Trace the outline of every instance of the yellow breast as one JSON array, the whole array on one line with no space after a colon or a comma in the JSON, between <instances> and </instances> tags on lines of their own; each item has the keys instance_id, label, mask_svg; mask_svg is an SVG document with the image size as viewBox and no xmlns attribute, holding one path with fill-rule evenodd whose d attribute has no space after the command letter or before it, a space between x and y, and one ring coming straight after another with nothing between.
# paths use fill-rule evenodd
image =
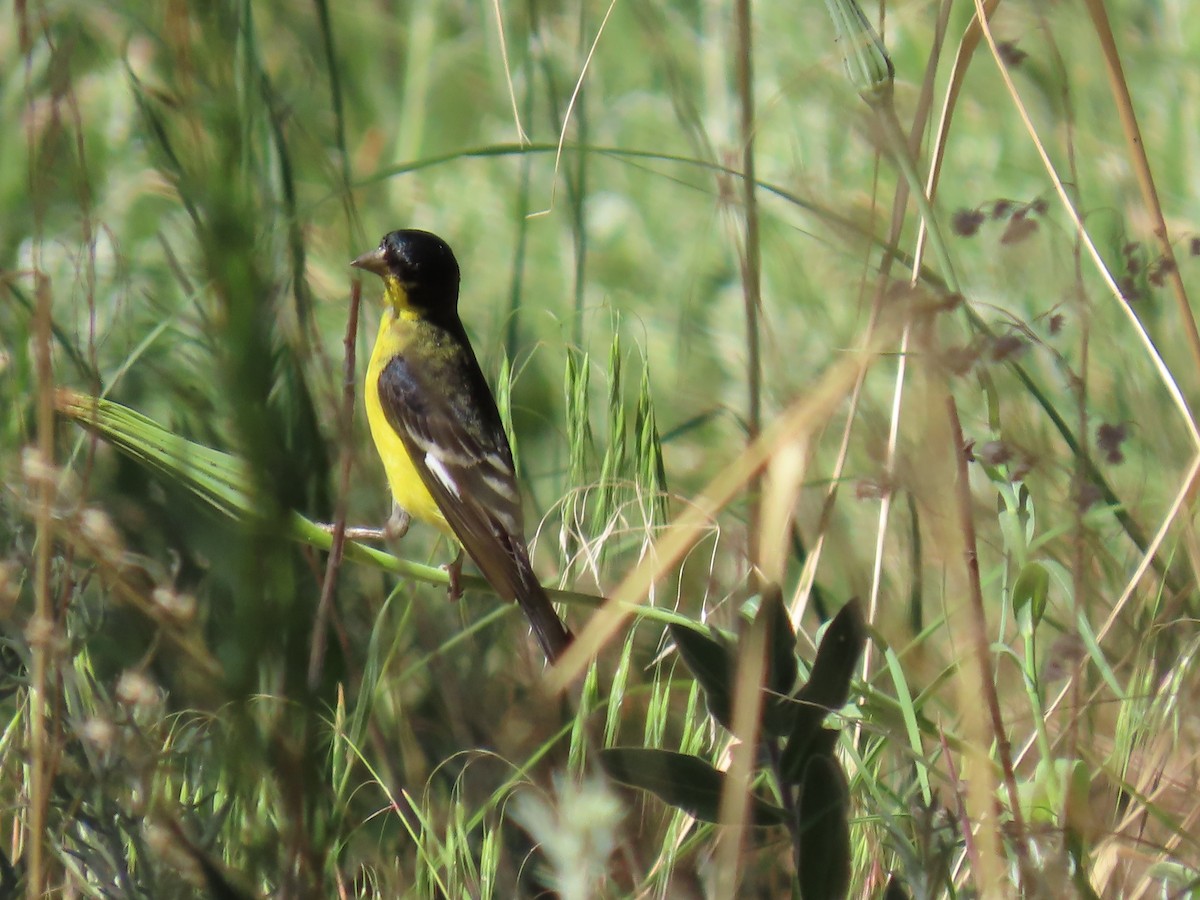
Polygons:
<instances>
[{"instance_id":1,"label":"yellow breast","mask_svg":"<svg viewBox=\"0 0 1200 900\"><path fill-rule=\"evenodd\" d=\"M385 310L367 372L364 393L368 422L373 440L381 458L393 496L397 504L415 518L433 525L452 538L453 532L420 477L402 441L385 417L379 397L378 383L381 372L389 360L404 348L406 341L406 322L402 312L400 318L390 306Z\"/></svg>"}]
</instances>

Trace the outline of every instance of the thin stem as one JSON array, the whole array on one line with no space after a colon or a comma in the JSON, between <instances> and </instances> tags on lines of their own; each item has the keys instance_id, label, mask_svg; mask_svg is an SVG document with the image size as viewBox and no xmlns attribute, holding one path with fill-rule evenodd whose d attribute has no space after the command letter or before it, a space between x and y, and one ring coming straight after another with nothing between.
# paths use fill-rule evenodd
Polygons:
<instances>
[{"instance_id":1,"label":"thin stem","mask_svg":"<svg viewBox=\"0 0 1200 900\"><path fill-rule=\"evenodd\" d=\"M519 348L519 327L529 229L531 177L533 160L532 155L522 155L520 162L520 175L516 196L517 230L509 288L509 305L504 346L506 357L510 364L515 364ZM534 51L531 47L523 62L524 96L524 120L530 122L534 119L536 94L533 87L536 75ZM531 34L539 34L537 0L528 0L527 7ZM514 115L517 121L518 131L524 136L520 117L514 108ZM503 35L503 26L498 21L498 29Z\"/></svg>"},{"instance_id":2,"label":"thin stem","mask_svg":"<svg viewBox=\"0 0 1200 900\"><path fill-rule=\"evenodd\" d=\"M33 574L35 610L30 629L31 683L28 698L29 757L28 808L24 838L27 871L26 896L32 900L41 900L48 878L44 842L52 776L47 717L53 706L48 696L50 689L50 658L54 645L54 618L50 579L52 562L54 482L52 466L54 455L54 392L51 347L52 312L50 282L41 272L41 227L46 191L39 189L45 172L39 164L39 147L32 115L26 115L26 139L29 157L28 175L34 227L30 253L35 282L34 349L36 378L37 496L35 515L36 549ZM26 111L34 110L32 82L33 45L27 9L19 3L20 46L24 61Z\"/></svg>"},{"instance_id":3,"label":"thin stem","mask_svg":"<svg viewBox=\"0 0 1200 900\"><path fill-rule=\"evenodd\" d=\"M31 679L29 722L29 812L26 835L28 866L27 896L32 900L43 897L47 877L44 842L52 776L47 716L53 707L51 699L51 657L55 643L55 621L50 581L54 535L52 514L54 498L54 439L53 374L50 350L50 292L48 279L35 269L36 289L35 349L37 380L37 462L36 550L34 579L35 611L30 629Z\"/></svg>"},{"instance_id":4,"label":"thin stem","mask_svg":"<svg viewBox=\"0 0 1200 900\"><path fill-rule=\"evenodd\" d=\"M1025 841L1027 833L1021 810L1021 802L1015 777L1011 746L1001 711L995 682L989 664L991 658L979 565L977 540L969 481L967 449L953 396L947 388L945 392L946 411L949 423L957 472L955 491L964 546L964 557L969 593L971 620L971 635L982 688L1009 803L1015 837L1014 845L1019 859L1024 862L1026 854Z\"/></svg>"},{"instance_id":5,"label":"thin stem","mask_svg":"<svg viewBox=\"0 0 1200 900\"><path fill-rule=\"evenodd\" d=\"M749 799L758 746L758 735L764 692L762 688L766 671L767 630L765 616L757 616L750 626L739 652L732 712L732 731L739 739L729 751L730 761L719 807L719 820L723 826L721 839L717 847L717 878L714 894L717 898L737 898L743 859L742 851L750 818Z\"/></svg>"},{"instance_id":6,"label":"thin stem","mask_svg":"<svg viewBox=\"0 0 1200 900\"><path fill-rule=\"evenodd\" d=\"M910 324L906 323L901 334L898 350L884 471L888 483L881 499L877 522L868 613L868 622L876 622L882 585L885 549L894 490L892 482L898 449L903 400L907 373ZM905 152L914 160L918 158L931 104L938 63L949 17L951 0L943 0L936 25L934 42L924 76L919 106L911 126ZM916 188L903 177L897 182L887 246L896 246L900 240L910 192ZM881 309L887 291L891 266L895 259L895 253L886 252L881 262L880 272L872 314L872 329ZM921 236L925 234L926 220L921 216L918 242L911 271L910 284L915 286L919 282L923 247ZM862 677L865 682L871 677L873 644L869 641L864 650L862 662ZM926 196L933 198L936 182L931 176ZM891 92L882 94L889 108L894 110ZM913 593L914 608L920 603L919 593Z\"/></svg>"},{"instance_id":7,"label":"thin stem","mask_svg":"<svg viewBox=\"0 0 1200 900\"><path fill-rule=\"evenodd\" d=\"M339 487L334 514L331 549L327 561L322 590L314 622L307 678L308 689L314 693L319 685L326 646L326 635L339 570L345 548L347 504L353 455L349 448L343 445ZM355 278L352 286L350 308L344 342L344 361L343 403L338 412L340 435L351 435L355 400L356 355L355 346L361 302L361 278Z\"/></svg>"},{"instance_id":8,"label":"thin stem","mask_svg":"<svg viewBox=\"0 0 1200 900\"><path fill-rule=\"evenodd\" d=\"M1194 365L1200 368L1200 336L1173 249L1142 137L1106 10L1101 0L1084 0L1100 42L1107 73L1130 156L1144 202L1153 224L1153 232L1158 241L1163 260L1168 264L1164 270L1173 288L1184 332Z\"/></svg>"},{"instance_id":9,"label":"thin stem","mask_svg":"<svg viewBox=\"0 0 1200 900\"><path fill-rule=\"evenodd\" d=\"M1091 235L1084 226L1082 216L1041 140L1001 53L989 25L984 21L981 26L1002 79L1023 124L1062 204L1094 263L1097 272L1129 321L1158 373L1161 381L1177 407L1193 445L1200 449L1200 429L1184 394L1144 323L1119 286ZM983 0L975 0L977 7L981 7Z\"/></svg>"},{"instance_id":10,"label":"thin stem","mask_svg":"<svg viewBox=\"0 0 1200 900\"><path fill-rule=\"evenodd\" d=\"M737 0L735 7L735 27L737 38L737 85L741 116L742 162L742 179L745 228L743 253L741 262L746 326L748 407L747 414L748 441L753 442L761 430L761 363L759 313L761 305L761 259L754 156L755 111L753 85L752 40L752 22L750 0ZM758 510L761 479L757 474L748 485L751 506L749 512L749 552L752 563L757 565L759 553L759 519Z\"/></svg>"}]
</instances>

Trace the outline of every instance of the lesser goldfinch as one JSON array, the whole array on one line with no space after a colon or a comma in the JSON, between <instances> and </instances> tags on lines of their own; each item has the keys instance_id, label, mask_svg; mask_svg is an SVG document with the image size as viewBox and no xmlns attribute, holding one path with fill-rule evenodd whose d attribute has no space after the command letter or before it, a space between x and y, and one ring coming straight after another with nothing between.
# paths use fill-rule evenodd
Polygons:
<instances>
[{"instance_id":1,"label":"lesser goldfinch","mask_svg":"<svg viewBox=\"0 0 1200 900\"><path fill-rule=\"evenodd\" d=\"M365 395L368 422L398 509L456 539L500 596L517 601L545 655L553 662L573 639L532 571L523 529L523 516L511 449L493 396L483 375L458 314L460 269L450 246L436 235L416 229L389 232L376 248L354 259L351 265L377 274L383 280L385 308L366 376Z\"/></svg>"}]
</instances>

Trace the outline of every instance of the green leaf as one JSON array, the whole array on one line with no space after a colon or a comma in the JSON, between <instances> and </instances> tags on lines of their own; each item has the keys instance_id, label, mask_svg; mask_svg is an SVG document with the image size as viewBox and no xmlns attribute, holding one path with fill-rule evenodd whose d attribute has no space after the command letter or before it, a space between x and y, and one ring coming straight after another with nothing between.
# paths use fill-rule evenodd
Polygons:
<instances>
[{"instance_id":1,"label":"green leaf","mask_svg":"<svg viewBox=\"0 0 1200 900\"><path fill-rule=\"evenodd\" d=\"M792 722L792 731L788 734L784 752L779 761L779 775L784 784L797 786L804 775L804 769L812 758L827 742L829 736L838 737L838 733L831 728L820 727L829 713L828 709L796 703L798 711ZM831 753L834 745L830 743L828 748Z\"/></svg>"},{"instance_id":2,"label":"green leaf","mask_svg":"<svg viewBox=\"0 0 1200 900\"><path fill-rule=\"evenodd\" d=\"M781 589L776 583L764 587L761 605L755 617L765 617L769 645L768 668L766 683L768 690L776 694L787 695L792 692L799 673L796 656L796 635L792 628L788 611L783 601Z\"/></svg>"},{"instance_id":3,"label":"green leaf","mask_svg":"<svg viewBox=\"0 0 1200 900\"><path fill-rule=\"evenodd\" d=\"M802 778L806 763L810 757L813 741L822 729L822 723L828 713L827 709L809 704L805 705L796 703L798 708L794 715L792 728L780 759L779 767L781 780L787 784L797 784Z\"/></svg>"},{"instance_id":4,"label":"green leaf","mask_svg":"<svg viewBox=\"0 0 1200 900\"><path fill-rule=\"evenodd\" d=\"M726 782L726 774L699 757L665 750L626 747L600 750L600 761L611 778L620 783L655 794L667 804L683 810L702 821L718 822L720 801ZM751 796L751 807L754 825L762 827L784 824L788 819L785 810L759 797Z\"/></svg>"},{"instance_id":5,"label":"green leaf","mask_svg":"<svg viewBox=\"0 0 1200 900\"><path fill-rule=\"evenodd\" d=\"M1082 760L1069 760L1061 759L1056 761L1056 766L1064 787L1064 798L1062 818L1063 827L1078 834L1087 825L1092 816L1090 803L1091 775L1089 770Z\"/></svg>"},{"instance_id":6,"label":"green leaf","mask_svg":"<svg viewBox=\"0 0 1200 900\"><path fill-rule=\"evenodd\" d=\"M780 760L780 777L788 784L795 784L802 776L813 751L811 746L827 714L844 706L848 699L850 683L865 643L866 633L858 601L852 599L838 613L825 631L808 682L795 694L794 701L798 708L795 712L789 737Z\"/></svg>"},{"instance_id":7,"label":"green leaf","mask_svg":"<svg viewBox=\"0 0 1200 900\"><path fill-rule=\"evenodd\" d=\"M731 688L734 659L726 644L705 634L698 629L676 624L669 624L668 630L684 662L704 691L709 713L728 731L731 727Z\"/></svg>"},{"instance_id":8,"label":"green leaf","mask_svg":"<svg viewBox=\"0 0 1200 900\"><path fill-rule=\"evenodd\" d=\"M238 457L191 442L168 431L154 421L120 404L61 389L56 396L56 408L59 413L101 436L127 455L164 476L169 480L182 485L200 499L232 518L253 519L256 508L253 496L253 486L246 463Z\"/></svg>"},{"instance_id":9,"label":"green leaf","mask_svg":"<svg viewBox=\"0 0 1200 900\"><path fill-rule=\"evenodd\" d=\"M652 499L650 506L650 520L653 525L663 525L667 520L669 511L667 501L667 482L661 442L650 387L648 364L643 367L636 408L634 432L637 445L637 468L639 480Z\"/></svg>"},{"instance_id":10,"label":"green leaf","mask_svg":"<svg viewBox=\"0 0 1200 900\"><path fill-rule=\"evenodd\" d=\"M842 770L832 755L822 753L813 756L805 767L798 808L797 851L796 865L802 900L833 900L847 896L850 878L850 841L848 819L849 797L847 784Z\"/></svg>"},{"instance_id":11,"label":"green leaf","mask_svg":"<svg viewBox=\"0 0 1200 900\"><path fill-rule=\"evenodd\" d=\"M569 474L572 484L582 484L588 480L588 467L587 462L593 443L588 412L588 404L590 369L590 359L587 354L570 351L566 356L565 389L566 414L569 460Z\"/></svg>"},{"instance_id":12,"label":"green leaf","mask_svg":"<svg viewBox=\"0 0 1200 900\"><path fill-rule=\"evenodd\" d=\"M496 381L494 394L498 410L500 414L503 427L508 438L515 472L521 474L520 446L518 442L518 436L514 429L512 415L512 385L514 378L511 363L507 353L503 353L500 362L500 370Z\"/></svg>"},{"instance_id":13,"label":"green leaf","mask_svg":"<svg viewBox=\"0 0 1200 900\"><path fill-rule=\"evenodd\" d=\"M765 734L777 738L788 737L795 731L799 717L809 714L805 711L813 708L798 703L794 698L769 694L764 699L761 727ZM816 719L816 724L820 725L820 719ZM819 714L824 718L824 710Z\"/></svg>"},{"instance_id":14,"label":"green leaf","mask_svg":"<svg viewBox=\"0 0 1200 900\"><path fill-rule=\"evenodd\" d=\"M822 708L810 705L798 705L800 709L780 760L779 767L780 780L789 785L800 785L808 764L813 757L819 755L831 755L840 730L823 728L822 723L828 711Z\"/></svg>"},{"instance_id":15,"label":"green leaf","mask_svg":"<svg viewBox=\"0 0 1200 900\"><path fill-rule=\"evenodd\" d=\"M860 605L857 599L851 599L832 620L821 641L808 681L795 696L799 701L817 705L829 710L840 709L848 700L851 680L865 646L866 632Z\"/></svg>"},{"instance_id":16,"label":"green leaf","mask_svg":"<svg viewBox=\"0 0 1200 900\"><path fill-rule=\"evenodd\" d=\"M930 766L926 760L921 738L921 729L918 720L919 713L898 655L892 647L884 646L884 658L895 688L897 707L904 724L918 784L921 790L923 800L927 806L933 804L933 790L930 783Z\"/></svg>"},{"instance_id":17,"label":"green leaf","mask_svg":"<svg viewBox=\"0 0 1200 900\"><path fill-rule=\"evenodd\" d=\"M1012 605L1014 614L1018 621L1024 621L1023 616L1027 614L1032 625L1036 627L1044 614L1049 589L1050 575L1046 568L1039 562L1029 562L1020 571L1012 589Z\"/></svg>"}]
</instances>

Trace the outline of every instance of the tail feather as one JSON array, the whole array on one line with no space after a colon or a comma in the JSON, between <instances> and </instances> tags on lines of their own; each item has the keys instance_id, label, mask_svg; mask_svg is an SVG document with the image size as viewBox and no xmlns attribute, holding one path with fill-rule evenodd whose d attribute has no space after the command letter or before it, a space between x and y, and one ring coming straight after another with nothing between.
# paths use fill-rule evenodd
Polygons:
<instances>
[{"instance_id":1,"label":"tail feather","mask_svg":"<svg viewBox=\"0 0 1200 900\"><path fill-rule=\"evenodd\" d=\"M515 599L528 621L535 637L549 662L554 663L570 645L574 636L557 614L546 592L534 577L531 569L527 569L522 574L529 573L522 580L521 590L517 592Z\"/></svg>"},{"instance_id":2,"label":"tail feather","mask_svg":"<svg viewBox=\"0 0 1200 900\"><path fill-rule=\"evenodd\" d=\"M463 544L483 575L501 595L516 602L526 617L537 640L548 661L554 663L572 642L573 635L560 618L533 571L524 541L514 535L493 533L494 540L485 548L492 552L475 554L470 544Z\"/></svg>"}]
</instances>

